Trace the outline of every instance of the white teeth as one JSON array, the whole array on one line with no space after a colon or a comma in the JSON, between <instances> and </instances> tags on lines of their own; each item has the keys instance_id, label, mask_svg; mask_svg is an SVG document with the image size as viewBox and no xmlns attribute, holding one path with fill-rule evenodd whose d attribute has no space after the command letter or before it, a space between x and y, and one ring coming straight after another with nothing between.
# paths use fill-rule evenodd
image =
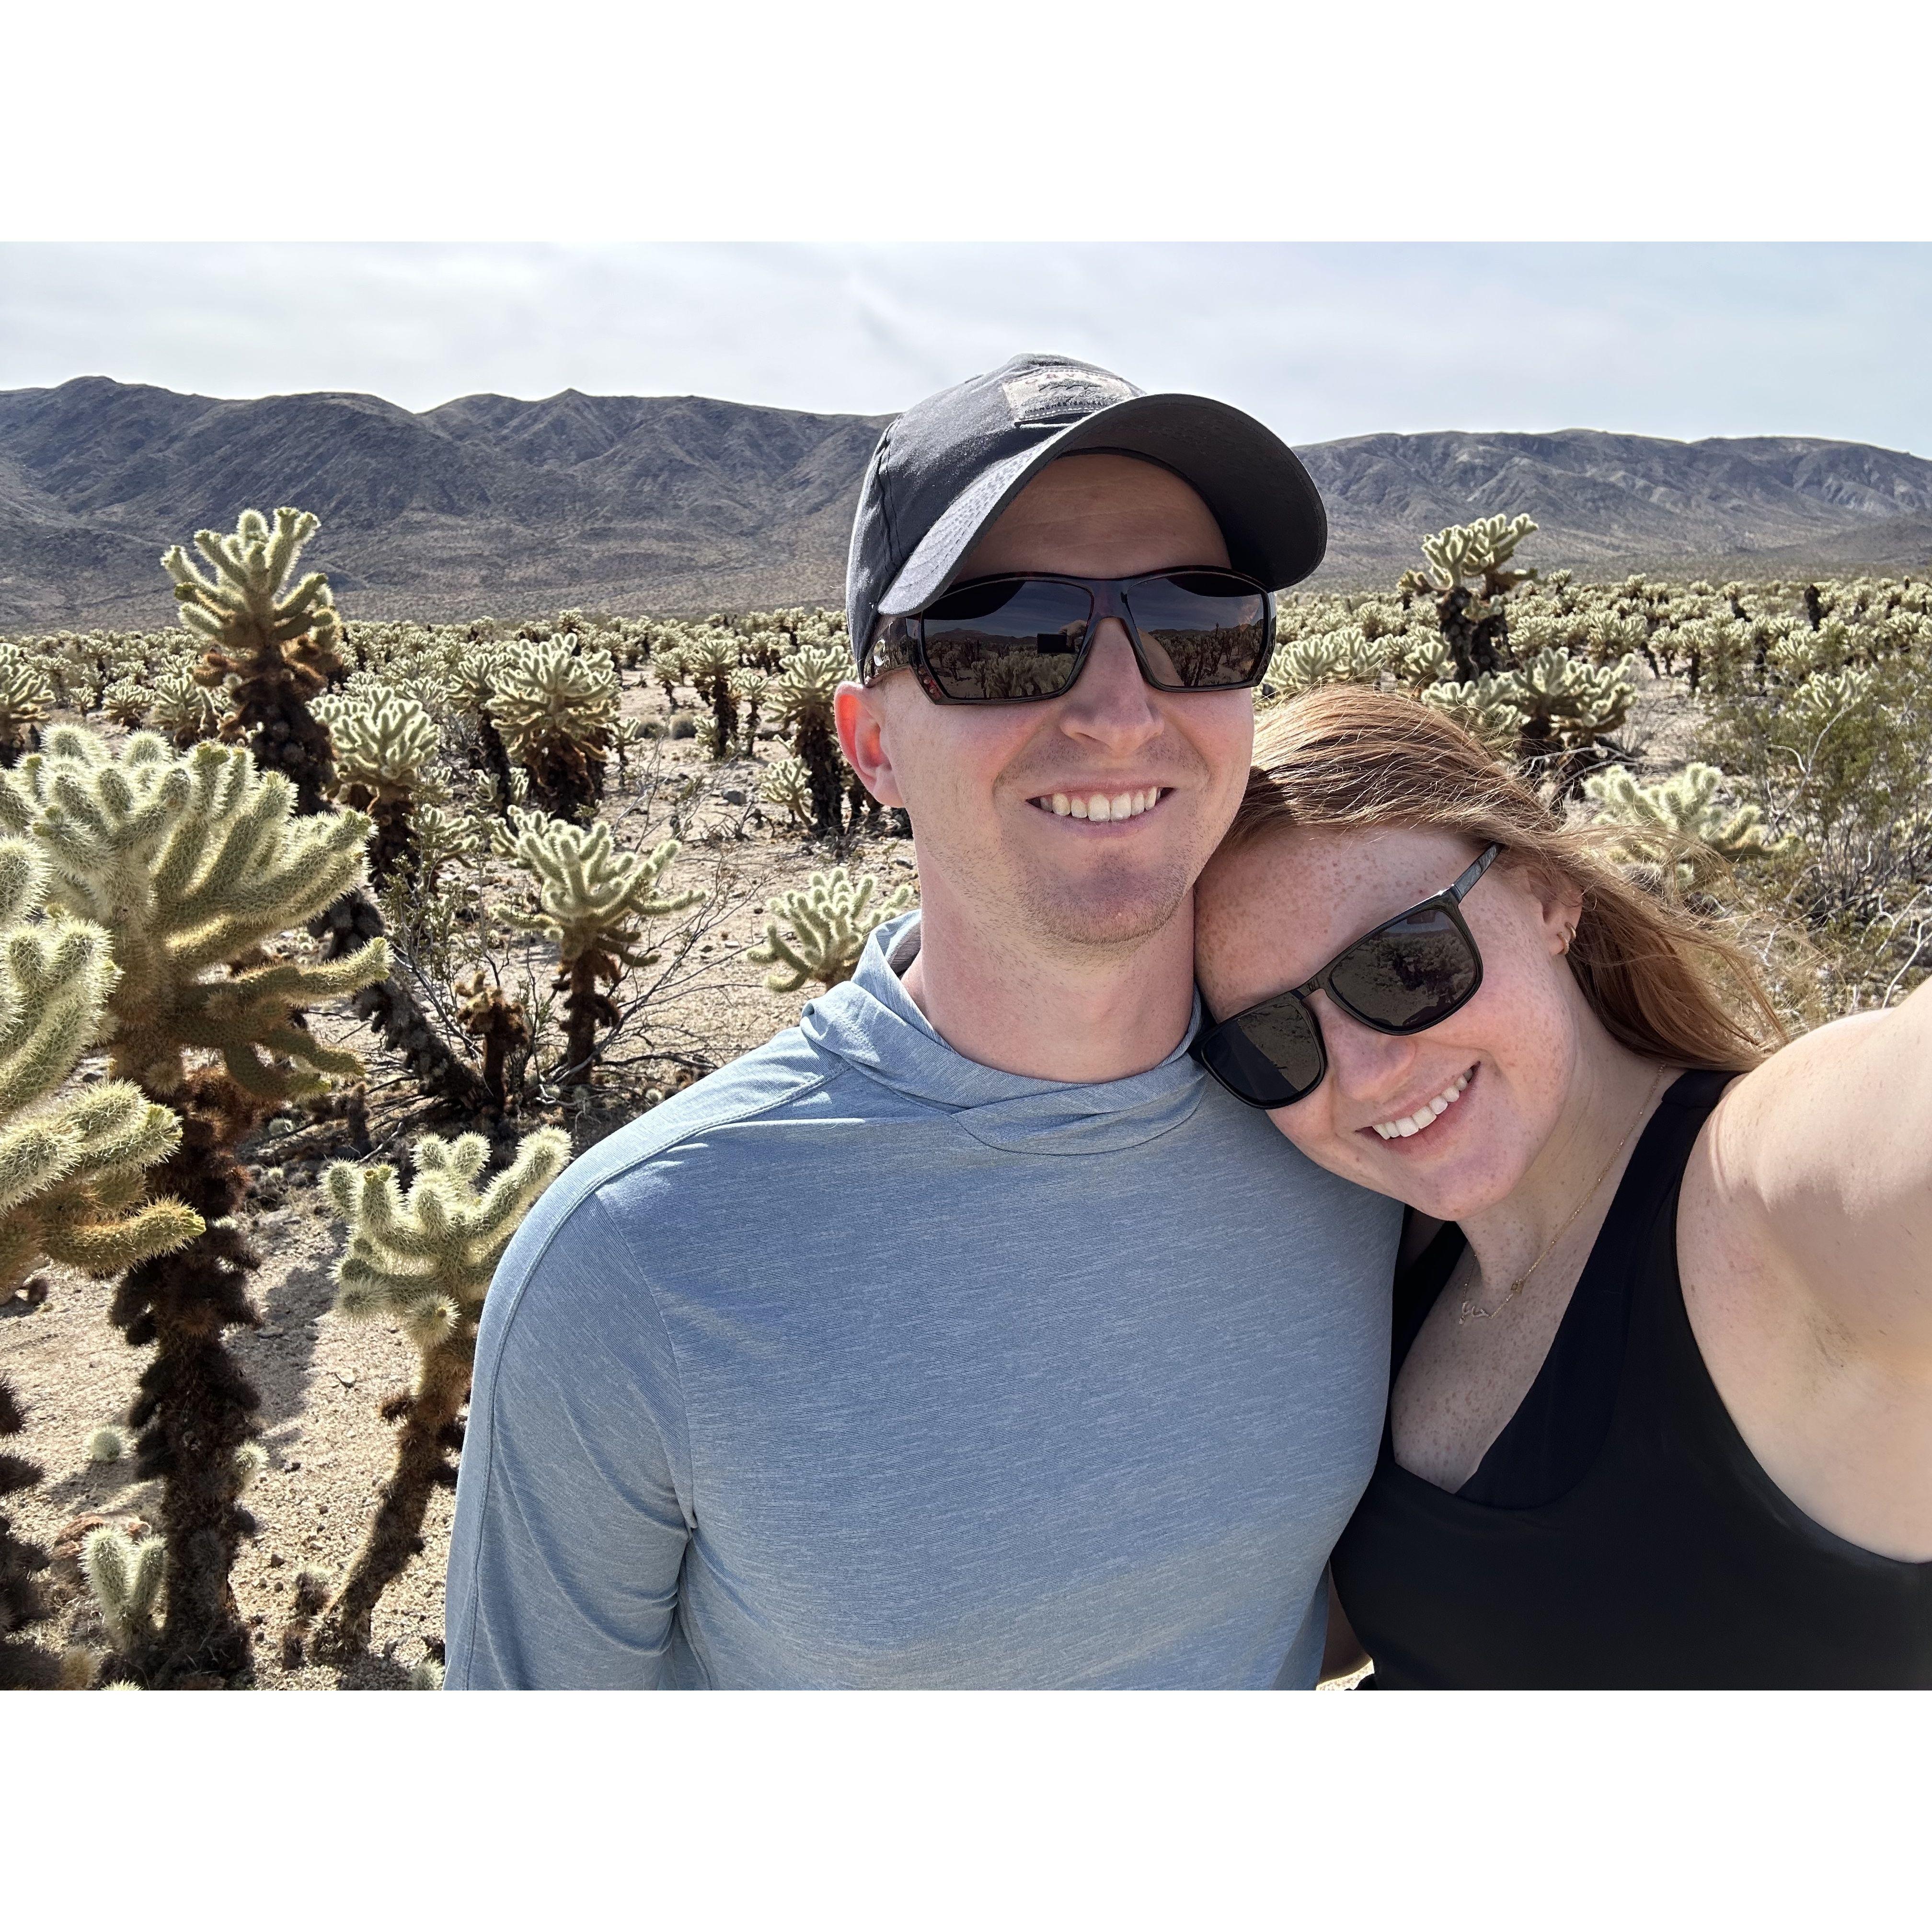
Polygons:
<instances>
[{"instance_id":1,"label":"white teeth","mask_svg":"<svg viewBox=\"0 0 1932 1932\"><path fill-rule=\"evenodd\" d=\"M1388 1122L1373 1124L1375 1131L1385 1140L1399 1137L1409 1137L1430 1125L1458 1100L1469 1084L1470 1075L1465 1072L1448 1088L1417 1109L1411 1116Z\"/></svg>"},{"instance_id":2,"label":"white teeth","mask_svg":"<svg viewBox=\"0 0 1932 1932\"><path fill-rule=\"evenodd\" d=\"M1089 820L1098 823L1120 823L1144 814L1160 802L1162 794L1160 788L1156 787L1112 795L1097 793L1086 796L1057 792L1035 799L1032 802L1055 815Z\"/></svg>"}]
</instances>

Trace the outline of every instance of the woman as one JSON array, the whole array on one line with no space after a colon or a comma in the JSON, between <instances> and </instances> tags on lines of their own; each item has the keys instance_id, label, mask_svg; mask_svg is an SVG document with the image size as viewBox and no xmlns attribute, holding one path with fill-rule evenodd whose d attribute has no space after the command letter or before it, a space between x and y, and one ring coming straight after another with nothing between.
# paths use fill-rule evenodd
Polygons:
<instances>
[{"instance_id":1,"label":"woman","mask_svg":"<svg viewBox=\"0 0 1932 1932\"><path fill-rule=\"evenodd\" d=\"M1377 1688L1932 1686L1932 985L1891 1011L1844 1019L1768 1054L1777 1026L1744 955L1610 863L1600 834L1566 826L1453 723L1405 698L1338 687L1295 699L1264 722L1247 797L1198 892L1198 974L1210 1018L1197 1049L1211 1072L1320 1165L1408 1203L1412 1212L1395 1304L1391 1398L1378 1467L1334 1559L1333 1664L1373 1657Z\"/></svg>"}]
</instances>

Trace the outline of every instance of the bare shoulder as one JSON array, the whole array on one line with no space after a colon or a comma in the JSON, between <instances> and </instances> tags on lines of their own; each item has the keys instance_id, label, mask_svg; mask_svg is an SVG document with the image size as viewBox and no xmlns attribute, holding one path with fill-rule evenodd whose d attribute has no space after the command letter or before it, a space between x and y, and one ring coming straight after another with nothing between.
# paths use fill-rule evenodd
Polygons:
<instances>
[{"instance_id":1,"label":"bare shoulder","mask_svg":"<svg viewBox=\"0 0 1932 1932\"><path fill-rule=\"evenodd\" d=\"M1745 1445L1771 1481L1814 1521L1864 1549L1910 1562L1932 1559L1932 1496L1922 1478L1932 1447L1932 1302L1924 1256L1932 1250L1932 1197L1924 1145L1897 1090L1917 1075L1910 1025L1923 1024L1923 1009L1904 1028L1898 1011L1850 1017L1797 1041L1728 1088L1694 1143L1680 1190L1676 1242L1684 1307L1706 1371Z\"/></svg>"}]
</instances>

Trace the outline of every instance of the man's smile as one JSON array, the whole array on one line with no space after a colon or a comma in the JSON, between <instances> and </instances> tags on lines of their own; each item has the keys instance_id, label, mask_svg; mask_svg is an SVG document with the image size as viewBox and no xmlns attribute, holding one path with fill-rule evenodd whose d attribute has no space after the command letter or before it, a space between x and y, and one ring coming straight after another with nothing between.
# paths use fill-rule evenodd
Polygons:
<instances>
[{"instance_id":1,"label":"man's smile","mask_svg":"<svg viewBox=\"0 0 1932 1932\"><path fill-rule=\"evenodd\" d=\"M1172 794L1173 788L1151 784L1102 790L1057 790L1035 796L1028 801L1035 808L1060 818L1084 820L1090 824L1118 823L1144 817Z\"/></svg>"}]
</instances>

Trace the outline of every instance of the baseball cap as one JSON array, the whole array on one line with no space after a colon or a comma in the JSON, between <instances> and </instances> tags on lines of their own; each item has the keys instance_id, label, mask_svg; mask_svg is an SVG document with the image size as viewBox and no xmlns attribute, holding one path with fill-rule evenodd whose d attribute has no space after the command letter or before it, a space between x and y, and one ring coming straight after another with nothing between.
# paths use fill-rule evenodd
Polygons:
<instances>
[{"instance_id":1,"label":"baseball cap","mask_svg":"<svg viewBox=\"0 0 1932 1932\"><path fill-rule=\"evenodd\" d=\"M863 674L877 619L920 608L951 585L976 538L1042 467L1077 451L1108 450L1149 458L1177 472L1199 494L1221 528L1232 567L1276 590L1304 579L1320 563L1328 540L1326 512L1310 477L1289 447L1258 421L1222 401L1186 393L1148 393L1095 364L1052 354L1024 354L922 400L892 420L882 435L864 476L851 537L845 598L856 662Z\"/></svg>"}]
</instances>

